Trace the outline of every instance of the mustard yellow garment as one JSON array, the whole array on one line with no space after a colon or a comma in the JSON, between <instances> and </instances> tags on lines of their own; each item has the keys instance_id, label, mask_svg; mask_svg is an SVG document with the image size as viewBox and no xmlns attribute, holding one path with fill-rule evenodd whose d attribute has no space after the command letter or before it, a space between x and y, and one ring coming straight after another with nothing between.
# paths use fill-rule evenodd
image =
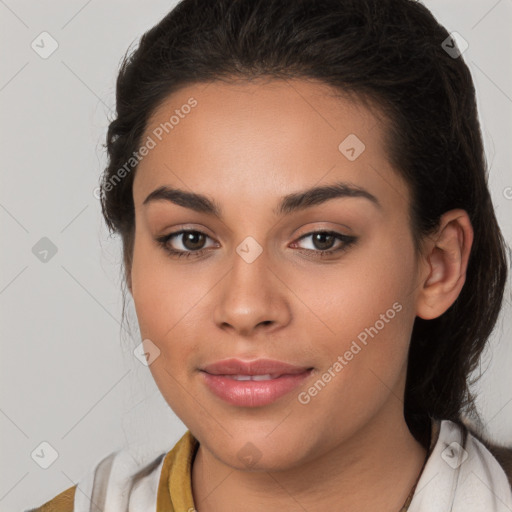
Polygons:
<instances>
[{"instance_id":1,"label":"mustard yellow garment","mask_svg":"<svg viewBox=\"0 0 512 512\"><path fill-rule=\"evenodd\" d=\"M158 488L157 503L157 512L195 512L192 491L192 483L191 476L192 462L197 450L199 443L192 435L188 429L187 431L170 452L166 455L162 469Z\"/></svg>"},{"instance_id":2,"label":"mustard yellow garment","mask_svg":"<svg viewBox=\"0 0 512 512\"><path fill-rule=\"evenodd\" d=\"M75 486L69 488L53 498L53 499L39 507L31 510L30 512L73 512L74 497L76 488L76 484Z\"/></svg>"}]
</instances>

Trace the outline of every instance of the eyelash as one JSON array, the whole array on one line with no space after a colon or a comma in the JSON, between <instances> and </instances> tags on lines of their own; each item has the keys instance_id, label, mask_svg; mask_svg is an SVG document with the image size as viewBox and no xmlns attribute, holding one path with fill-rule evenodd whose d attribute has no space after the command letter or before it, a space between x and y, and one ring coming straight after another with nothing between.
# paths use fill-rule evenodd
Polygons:
<instances>
[{"instance_id":1,"label":"eyelash","mask_svg":"<svg viewBox=\"0 0 512 512\"><path fill-rule=\"evenodd\" d=\"M342 246L336 249L323 250L299 249L299 252L310 254L313 253L315 257L323 257L331 255L335 253L340 253L345 251L357 241L357 237L342 234L332 231L324 230L320 230L305 234L298 239L298 241L313 235L320 234L324 234L331 235L343 242ZM185 251L173 249L168 246L168 242L176 236L188 233L197 233L209 238L211 238L203 232L196 230L181 230L161 237L156 239L157 242L171 258L182 258L199 257L209 249L201 249L193 251Z\"/></svg>"}]
</instances>

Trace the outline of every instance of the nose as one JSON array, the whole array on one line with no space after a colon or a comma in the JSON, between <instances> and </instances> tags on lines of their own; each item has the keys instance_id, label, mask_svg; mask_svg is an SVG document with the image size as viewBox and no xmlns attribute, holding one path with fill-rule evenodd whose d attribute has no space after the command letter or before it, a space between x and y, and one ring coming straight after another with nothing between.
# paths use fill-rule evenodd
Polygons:
<instances>
[{"instance_id":1,"label":"nose","mask_svg":"<svg viewBox=\"0 0 512 512\"><path fill-rule=\"evenodd\" d=\"M271 333L283 327L289 323L291 318L291 311L287 293L288 289L278 277L278 270L273 268L264 250L254 261L249 262L235 253L232 268L220 284L220 295L215 310L215 322L218 327L239 336L250 337L256 335L260 332Z\"/></svg>"}]
</instances>

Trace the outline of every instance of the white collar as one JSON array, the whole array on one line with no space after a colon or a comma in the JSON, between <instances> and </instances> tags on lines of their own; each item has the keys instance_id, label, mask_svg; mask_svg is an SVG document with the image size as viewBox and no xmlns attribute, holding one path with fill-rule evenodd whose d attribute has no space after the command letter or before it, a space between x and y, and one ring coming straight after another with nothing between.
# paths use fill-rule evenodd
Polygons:
<instances>
[{"instance_id":1,"label":"white collar","mask_svg":"<svg viewBox=\"0 0 512 512\"><path fill-rule=\"evenodd\" d=\"M495 458L480 441L468 433L465 444L463 443L462 430L457 424L448 420L442 420L437 441L426 463L416 487L408 512L512 512L512 491L505 473ZM82 479L75 495L75 511L82 512L96 510L95 506L110 512L126 511L133 512L156 510L156 497L165 454L162 454L150 464L144 466L125 449L110 455L100 462L88 476ZM133 477L136 472L140 472L135 482Z\"/></svg>"},{"instance_id":2,"label":"white collar","mask_svg":"<svg viewBox=\"0 0 512 512\"><path fill-rule=\"evenodd\" d=\"M464 444L462 428L450 420L441 420L439 437L419 479L408 512L512 512L512 491L504 470L485 446L469 432Z\"/></svg>"}]
</instances>

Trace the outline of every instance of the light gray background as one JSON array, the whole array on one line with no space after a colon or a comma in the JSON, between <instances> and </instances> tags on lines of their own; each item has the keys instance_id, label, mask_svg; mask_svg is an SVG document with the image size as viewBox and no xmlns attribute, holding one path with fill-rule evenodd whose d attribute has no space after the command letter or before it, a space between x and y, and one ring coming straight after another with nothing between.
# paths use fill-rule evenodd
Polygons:
<instances>
[{"instance_id":1,"label":"light gray background","mask_svg":"<svg viewBox=\"0 0 512 512\"><path fill-rule=\"evenodd\" d=\"M1 338L0 451L0 511L12 511L40 504L73 485L105 455L128 444L144 458L170 449L186 429L164 402L147 369L131 353L139 340L132 302L127 303L134 337L121 333L120 241L108 238L94 192L106 160L103 147L109 112L114 107L114 84L120 60L126 49L169 11L175 2L156 0L151 2L82 0L43 2L20 0L0 0L1 75L0 80L1 135L2 145L0 203L1 241L0 282ZM491 170L490 185L499 222L508 241L512 240L512 101L511 34L512 0L429 0L424 2L449 31L458 31L470 44L464 55L476 83L483 134ZM511 365L512 361L510 287L508 283L505 307L481 366L486 372L478 386L480 410L494 439L512 443L512 406ZM40 468L30 455L42 441L50 442L60 456L47 470ZM42 31L48 31L60 46L48 59L42 59L30 46ZM42 237L49 237L59 251L45 264L32 253L32 248Z\"/></svg>"}]
</instances>

